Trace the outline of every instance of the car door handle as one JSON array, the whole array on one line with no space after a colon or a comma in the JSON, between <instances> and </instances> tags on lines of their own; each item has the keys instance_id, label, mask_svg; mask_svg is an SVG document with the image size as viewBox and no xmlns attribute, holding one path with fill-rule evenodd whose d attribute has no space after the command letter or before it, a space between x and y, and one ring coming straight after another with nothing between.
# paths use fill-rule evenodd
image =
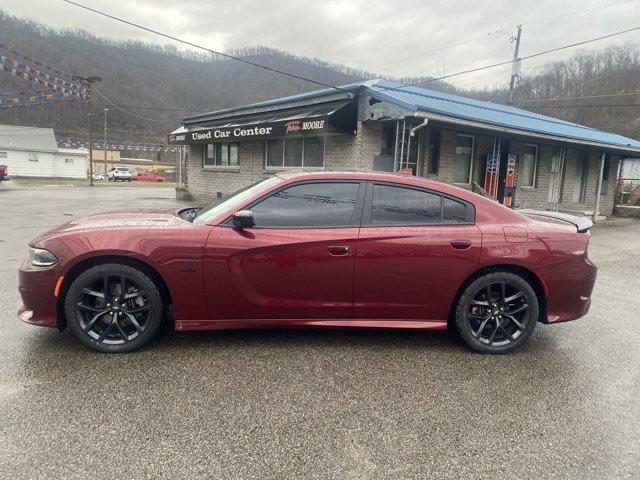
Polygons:
<instances>
[{"instance_id":1,"label":"car door handle","mask_svg":"<svg viewBox=\"0 0 640 480\"><path fill-rule=\"evenodd\" d=\"M329 254L333 256L342 256L346 255L349 251L349 247L347 246L329 246L328 249Z\"/></svg>"},{"instance_id":2,"label":"car door handle","mask_svg":"<svg viewBox=\"0 0 640 480\"><path fill-rule=\"evenodd\" d=\"M456 249L457 250L465 250L471 247L471 241L464 239L461 240L452 240L451 243L452 248Z\"/></svg>"}]
</instances>

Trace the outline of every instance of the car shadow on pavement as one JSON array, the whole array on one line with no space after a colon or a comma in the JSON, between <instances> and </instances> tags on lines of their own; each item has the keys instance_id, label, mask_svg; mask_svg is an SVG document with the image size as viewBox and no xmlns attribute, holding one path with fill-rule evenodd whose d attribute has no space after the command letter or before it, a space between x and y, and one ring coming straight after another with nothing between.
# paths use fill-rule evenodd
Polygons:
<instances>
[{"instance_id":1,"label":"car shadow on pavement","mask_svg":"<svg viewBox=\"0 0 640 480\"><path fill-rule=\"evenodd\" d=\"M464 346L455 333L451 331L438 332L419 330L324 328L267 328L202 331L175 331L167 329L162 330L156 338L140 349L138 353L153 351L159 354L164 351L172 352L182 350L219 350L263 347L274 348L289 347L293 348L310 347L372 348L394 350L408 349L413 351L417 348L432 353L481 355ZM38 329L28 340L30 347L37 351L41 348L45 351L71 351L77 354L84 352L92 354L109 356L112 354L101 354L81 345L68 329L61 333L54 329ZM538 326L537 330L529 341L519 349L506 356L516 356L522 354L558 354L555 350L558 346L549 330L543 326ZM136 351L127 355L136 355Z\"/></svg>"}]
</instances>

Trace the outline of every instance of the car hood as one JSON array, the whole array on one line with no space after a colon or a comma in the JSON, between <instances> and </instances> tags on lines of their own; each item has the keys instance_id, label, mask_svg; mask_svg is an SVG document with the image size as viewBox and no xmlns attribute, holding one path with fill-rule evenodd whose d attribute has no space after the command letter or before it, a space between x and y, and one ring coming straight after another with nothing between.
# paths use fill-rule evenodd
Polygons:
<instances>
[{"instance_id":1,"label":"car hood","mask_svg":"<svg viewBox=\"0 0 640 480\"><path fill-rule=\"evenodd\" d=\"M75 219L63 224L50 229L31 243L34 243L43 238L66 233L70 233L78 231L111 229L142 229L147 228L154 229L187 226L191 224L177 216L178 209L130 209L105 212Z\"/></svg>"}]
</instances>

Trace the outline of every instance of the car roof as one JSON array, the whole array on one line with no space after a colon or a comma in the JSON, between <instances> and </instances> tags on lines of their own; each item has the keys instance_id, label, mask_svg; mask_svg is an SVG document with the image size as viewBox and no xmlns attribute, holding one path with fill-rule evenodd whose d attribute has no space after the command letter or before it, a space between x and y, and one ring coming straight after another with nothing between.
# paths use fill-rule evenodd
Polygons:
<instances>
[{"instance_id":1,"label":"car roof","mask_svg":"<svg viewBox=\"0 0 640 480\"><path fill-rule=\"evenodd\" d=\"M339 171L318 171L312 172L297 170L278 172L276 176L288 181L313 180L321 180L325 179L338 180L348 180L371 181L395 183L437 190L441 192L457 196L464 196L471 195L474 197L480 197L466 189L441 182L437 180L414 176L381 172Z\"/></svg>"}]
</instances>

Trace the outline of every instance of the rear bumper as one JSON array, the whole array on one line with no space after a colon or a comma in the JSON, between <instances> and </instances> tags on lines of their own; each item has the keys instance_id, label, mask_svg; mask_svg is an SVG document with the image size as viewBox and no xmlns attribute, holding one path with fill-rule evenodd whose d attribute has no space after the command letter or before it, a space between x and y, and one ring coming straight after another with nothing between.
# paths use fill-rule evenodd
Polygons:
<instances>
[{"instance_id":1,"label":"rear bumper","mask_svg":"<svg viewBox=\"0 0 640 480\"><path fill-rule=\"evenodd\" d=\"M41 326L54 327L58 327L57 316L57 300L54 294L54 290L56 282L59 276L55 267L48 269L30 269L26 262L19 266L18 285L18 289L22 299L23 305L18 311L18 318L27 323Z\"/></svg>"},{"instance_id":2,"label":"rear bumper","mask_svg":"<svg viewBox=\"0 0 640 480\"><path fill-rule=\"evenodd\" d=\"M545 284L547 291L547 323L558 323L577 319L587 314L591 304L591 297L597 274L597 267L585 256L581 256L574 259L544 267L539 273Z\"/></svg>"}]
</instances>

